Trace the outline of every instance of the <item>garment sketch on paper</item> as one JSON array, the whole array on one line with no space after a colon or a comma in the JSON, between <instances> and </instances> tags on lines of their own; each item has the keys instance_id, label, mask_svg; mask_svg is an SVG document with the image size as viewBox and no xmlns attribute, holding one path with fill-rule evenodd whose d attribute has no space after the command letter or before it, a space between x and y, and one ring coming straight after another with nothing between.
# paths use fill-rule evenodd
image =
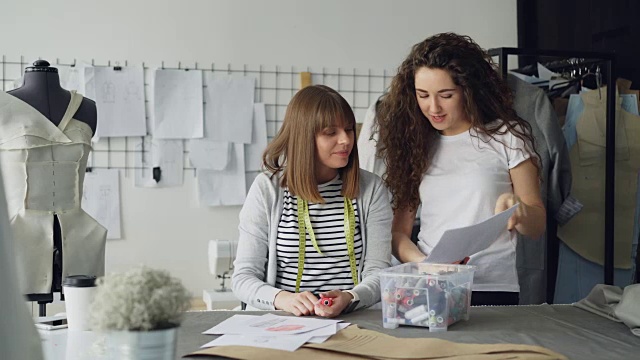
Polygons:
<instances>
[{"instance_id":1,"label":"garment sketch on paper","mask_svg":"<svg viewBox=\"0 0 640 360\"><path fill-rule=\"evenodd\" d=\"M119 179L119 169L95 169L87 173L84 179L82 208L108 230L107 239L121 239L121 221Z\"/></svg>"},{"instance_id":2,"label":"garment sketch on paper","mask_svg":"<svg viewBox=\"0 0 640 360\"><path fill-rule=\"evenodd\" d=\"M200 138L204 137L203 75L201 70L178 70L158 69L154 71L153 94L153 134L155 139L189 139Z\"/></svg>"},{"instance_id":3,"label":"garment sketch on paper","mask_svg":"<svg viewBox=\"0 0 640 360\"><path fill-rule=\"evenodd\" d=\"M131 81L130 81L125 85L124 94L124 100L127 102L135 102L141 100L140 98L140 94L139 87L135 82Z\"/></svg>"},{"instance_id":4,"label":"garment sketch on paper","mask_svg":"<svg viewBox=\"0 0 640 360\"><path fill-rule=\"evenodd\" d=\"M135 162L135 186L140 187L166 187L179 186L183 184L184 162L184 146L182 140L159 140L154 139L148 144L140 143L135 146L136 151Z\"/></svg>"},{"instance_id":5,"label":"garment sketch on paper","mask_svg":"<svg viewBox=\"0 0 640 360\"><path fill-rule=\"evenodd\" d=\"M115 103L116 101L116 92L115 87L113 83L109 81L106 82L102 84L102 98L105 103Z\"/></svg>"},{"instance_id":6,"label":"garment sketch on paper","mask_svg":"<svg viewBox=\"0 0 640 360\"><path fill-rule=\"evenodd\" d=\"M99 188L97 192L99 195L99 201L105 203L107 203L110 199L111 194L112 190L110 186L101 185ZM83 194L83 200L86 201L88 200L86 191Z\"/></svg>"}]
</instances>

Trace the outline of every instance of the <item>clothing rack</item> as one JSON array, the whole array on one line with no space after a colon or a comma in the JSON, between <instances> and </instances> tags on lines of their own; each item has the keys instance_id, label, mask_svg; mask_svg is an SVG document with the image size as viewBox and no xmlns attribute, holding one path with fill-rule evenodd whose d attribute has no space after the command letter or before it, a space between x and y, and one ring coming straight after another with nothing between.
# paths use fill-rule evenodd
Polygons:
<instances>
[{"instance_id":1,"label":"clothing rack","mask_svg":"<svg viewBox=\"0 0 640 360\"><path fill-rule=\"evenodd\" d=\"M572 51L516 48L502 47L487 50L492 57L498 57L498 64L503 77L506 78L508 70L508 55L535 57L572 58L581 58L591 62L600 62L603 66L603 75L606 80L607 90L606 116L605 185L605 223L604 246L605 250L604 265L604 284L613 285L614 265L614 201L615 141L615 99L616 95L615 76L615 54L606 52ZM553 248L547 245L547 258L554 261L552 271L547 271L548 284L553 284L555 289L555 277L557 270L559 247L557 237L553 236ZM548 223L547 232L549 232L549 220L553 221L552 217L547 216ZM555 236L555 222L553 230ZM556 253L549 253L550 249Z\"/></svg>"}]
</instances>

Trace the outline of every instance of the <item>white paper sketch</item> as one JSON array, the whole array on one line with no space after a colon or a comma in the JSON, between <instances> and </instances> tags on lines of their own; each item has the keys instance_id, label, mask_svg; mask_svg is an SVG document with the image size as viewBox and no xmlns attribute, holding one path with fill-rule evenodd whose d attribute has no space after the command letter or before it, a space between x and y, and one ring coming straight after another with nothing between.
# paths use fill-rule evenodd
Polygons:
<instances>
[{"instance_id":1,"label":"white paper sketch","mask_svg":"<svg viewBox=\"0 0 640 360\"><path fill-rule=\"evenodd\" d=\"M245 163L247 171L259 171L262 166L262 155L268 143L265 109L265 103L254 103L252 140L250 144L245 144Z\"/></svg>"},{"instance_id":2,"label":"white paper sketch","mask_svg":"<svg viewBox=\"0 0 640 360\"><path fill-rule=\"evenodd\" d=\"M198 186L198 193L201 206L213 206L242 205L246 197L245 171L244 160L244 148L243 144L233 144L230 153L230 159L225 169L220 171L214 170L197 170Z\"/></svg>"},{"instance_id":3,"label":"white paper sketch","mask_svg":"<svg viewBox=\"0 0 640 360\"><path fill-rule=\"evenodd\" d=\"M205 84L207 85L205 93L205 134L207 138L217 141L224 141L247 144L252 142L252 126L255 85L255 78L240 76L222 75L211 73L205 73Z\"/></svg>"},{"instance_id":4,"label":"white paper sketch","mask_svg":"<svg viewBox=\"0 0 640 360\"><path fill-rule=\"evenodd\" d=\"M98 122L95 137L103 137L145 136L146 132L144 85L144 71L142 67L119 67L118 71L112 67L94 67L94 82L96 90L96 103L98 111Z\"/></svg>"},{"instance_id":5,"label":"white paper sketch","mask_svg":"<svg viewBox=\"0 0 640 360\"><path fill-rule=\"evenodd\" d=\"M157 69L154 74L153 117L153 136L157 139L190 139L203 137L203 85L202 72L198 70L171 70Z\"/></svg>"},{"instance_id":6,"label":"white paper sketch","mask_svg":"<svg viewBox=\"0 0 640 360\"><path fill-rule=\"evenodd\" d=\"M304 333L314 336L324 336L337 333L338 329L337 324L342 322L342 320L284 316L268 313L260 316L244 315L236 315L203 332L203 334L230 334L259 335L263 336L276 335L280 336L301 334Z\"/></svg>"},{"instance_id":7,"label":"white paper sketch","mask_svg":"<svg viewBox=\"0 0 640 360\"><path fill-rule=\"evenodd\" d=\"M260 320L261 316L257 315L242 315L238 314L231 317L211 328L203 332L203 334L215 335L234 334L242 334L246 332L246 328L249 323ZM338 322L331 326L329 325L305 332L301 334L310 337L306 342L318 344L325 342L330 337L339 331L344 329L350 325L350 323L342 322ZM202 347L220 346L223 343L217 342L212 342L204 345ZM237 341L231 336L224 339L224 342L231 341ZM279 335L280 338L287 338L290 336L297 336L295 335ZM236 335L240 337L244 335Z\"/></svg>"},{"instance_id":8,"label":"white paper sketch","mask_svg":"<svg viewBox=\"0 0 640 360\"><path fill-rule=\"evenodd\" d=\"M95 74L94 67L84 67L84 89L85 93L83 95L88 98L94 100L96 99Z\"/></svg>"},{"instance_id":9,"label":"white paper sketch","mask_svg":"<svg viewBox=\"0 0 640 360\"><path fill-rule=\"evenodd\" d=\"M442 263L446 264L456 262L474 254L487 248L498 239L500 233L506 230L507 224L509 219L517 209L518 203L510 208L489 218L479 223L474 225L445 231L437 245L432 250L425 262L432 263Z\"/></svg>"},{"instance_id":10,"label":"white paper sketch","mask_svg":"<svg viewBox=\"0 0 640 360\"><path fill-rule=\"evenodd\" d=\"M152 139L150 148L144 148L143 143L136 145L135 168L135 187L166 187L179 186L183 184L184 162L184 148L182 140L160 140Z\"/></svg>"},{"instance_id":11,"label":"white paper sketch","mask_svg":"<svg viewBox=\"0 0 640 360\"><path fill-rule=\"evenodd\" d=\"M230 152L232 144L228 142L220 142L203 139L189 140L189 159L191 163L195 168L199 169L224 170L229 162Z\"/></svg>"},{"instance_id":12,"label":"white paper sketch","mask_svg":"<svg viewBox=\"0 0 640 360\"><path fill-rule=\"evenodd\" d=\"M333 319L320 319L305 317L298 317L284 316L268 313L247 322L242 334L247 335L293 335L297 334L308 333L314 336L317 334L317 330L327 327L330 333L335 333L337 330L336 324L342 321ZM324 330L323 335L328 334Z\"/></svg>"},{"instance_id":13,"label":"white paper sketch","mask_svg":"<svg viewBox=\"0 0 640 360\"><path fill-rule=\"evenodd\" d=\"M251 315L237 314L226 319L214 326L203 332L201 334L216 335L221 335L227 333L229 329L234 328L248 322L249 321L258 317L258 315Z\"/></svg>"},{"instance_id":14,"label":"white paper sketch","mask_svg":"<svg viewBox=\"0 0 640 360\"><path fill-rule=\"evenodd\" d=\"M94 68L90 65L83 62L78 62L75 66L57 65L61 87L68 90L74 90L86 97L95 100L95 97L90 97L87 93L86 84L88 79L87 72L92 73L93 70L87 70Z\"/></svg>"},{"instance_id":15,"label":"white paper sketch","mask_svg":"<svg viewBox=\"0 0 640 360\"><path fill-rule=\"evenodd\" d=\"M93 169L92 171L85 174L83 186L82 208L99 223L107 229L107 239L121 239L121 215L120 202L119 173L119 169Z\"/></svg>"},{"instance_id":16,"label":"white paper sketch","mask_svg":"<svg viewBox=\"0 0 640 360\"><path fill-rule=\"evenodd\" d=\"M212 341L200 347L205 348L219 346L230 346L234 345L241 346L248 346L288 351L295 351L314 336L306 334L299 335L273 336L230 335L223 335Z\"/></svg>"}]
</instances>

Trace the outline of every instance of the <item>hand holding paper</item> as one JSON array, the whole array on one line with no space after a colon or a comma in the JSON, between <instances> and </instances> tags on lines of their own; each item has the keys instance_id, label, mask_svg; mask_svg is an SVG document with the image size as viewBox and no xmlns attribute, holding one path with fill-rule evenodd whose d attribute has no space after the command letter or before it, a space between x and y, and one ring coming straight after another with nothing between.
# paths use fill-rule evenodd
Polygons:
<instances>
[{"instance_id":1,"label":"hand holding paper","mask_svg":"<svg viewBox=\"0 0 640 360\"><path fill-rule=\"evenodd\" d=\"M497 201L494 213L497 214L502 212L518 204L521 204L522 202L518 196L514 194L510 193L505 193L500 195ZM514 215L510 218L507 224L507 230L513 230L518 223L520 218L526 218L527 215L525 206L518 206L516 210Z\"/></svg>"},{"instance_id":2,"label":"hand holding paper","mask_svg":"<svg viewBox=\"0 0 640 360\"><path fill-rule=\"evenodd\" d=\"M499 213L488 219L475 225L445 231L437 245L433 249L427 258L424 262L431 263L445 263L445 264L457 262L466 257L488 248L492 243L496 241L500 234L505 229L510 218L518 208L519 204L515 204L503 212Z\"/></svg>"}]
</instances>

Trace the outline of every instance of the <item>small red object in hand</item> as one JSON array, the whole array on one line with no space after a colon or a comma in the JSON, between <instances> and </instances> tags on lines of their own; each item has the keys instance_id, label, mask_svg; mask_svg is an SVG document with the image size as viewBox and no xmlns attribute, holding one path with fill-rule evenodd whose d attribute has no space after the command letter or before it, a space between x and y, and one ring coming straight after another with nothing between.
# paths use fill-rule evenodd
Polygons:
<instances>
[{"instance_id":1,"label":"small red object in hand","mask_svg":"<svg viewBox=\"0 0 640 360\"><path fill-rule=\"evenodd\" d=\"M333 299L329 297L320 296L320 303L325 306L332 306L333 302Z\"/></svg>"}]
</instances>

